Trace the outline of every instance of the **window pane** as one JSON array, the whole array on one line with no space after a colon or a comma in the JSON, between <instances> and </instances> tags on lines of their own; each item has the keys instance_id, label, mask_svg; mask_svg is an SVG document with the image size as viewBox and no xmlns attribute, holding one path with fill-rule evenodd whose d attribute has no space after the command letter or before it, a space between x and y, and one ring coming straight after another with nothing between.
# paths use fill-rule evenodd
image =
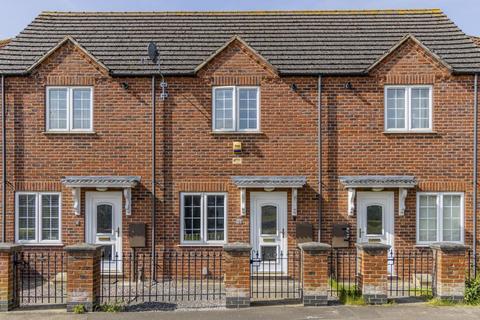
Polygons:
<instances>
[{"instance_id":1,"label":"window pane","mask_svg":"<svg viewBox=\"0 0 480 320\"><path fill-rule=\"evenodd\" d=\"M91 129L90 122L91 124L91 110L92 106L91 95L91 89L73 89L73 129Z\"/></svg>"},{"instance_id":2,"label":"window pane","mask_svg":"<svg viewBox=\"0 0 480 320\"><path fill-rule=\"evenodd\" d=\"M437 195L420 195L419 198L419 225L417 226L419 235L419 241L437 241Z\"/></svg>"},{"instance_id":3,"label":"window pane","mask_svg":"<svg viewBox=\"0 0 480 320\"><path fill-rule=\"evenodd\" d=\"M229 130L234 129L233 122L233 88L220 88L214 90L214 111L215 118L214 129L219 130Z\"/></svg>"},{"instance_id":4,"label":"window pane","mask_svg":"<svg viewBox=\"0 0 480 320\"><path fill-rule=\"evenodd\" d=\"M388 88L386 97L387 115L387 129L406 129L406 111L405 88Z\"/></svg>"},{"instance_id":5,"label":"window pane","mask_svg":"<svg viewBox=\"0 0 480 320\"><path fill-rule=\"evenodd\" d=\"M113 232L113 206L109 204L102 204L97 206L97 233L112 234Z\"/></svg>"},{"instance_id":6,"label":"window pane","mask_svg":"<svg viewBox=\"0 0 480 320\"><path fill-rule=\"evenodd\" d=\"M429 129L429 111L430 101L429 94L430 88L412 88L411 91L411 125L412 129Z\"/></svg>"},{"instance_id":7,"label":"window pane","mask_svg":"<svg viewBox=\"0 0 480 320\"><path fill-rule=\"evenodd\" d=\"M383 228L382 224L383 220L383 207L379 205L371 205L367 207L367 235L382 235L383 233Z\"/></svg>"},{"instance_id":8,"label":"window pane","mask_svg":"<svg viewBox=\"0 0 480 320\"><path fill-rule=\"evenodd\" d=\"M277 257L277 246L261 246L261 259L264 261L275 261Z\"/></svg>"},{"instance_id":9,"label":"window pane","mask_svg":"<svg viewBox=\"0 0 480 320\"><path fill-rule=\"evenodd\" d=\"M18 237L19 240L36 240L36 195L19 195L18 200L18 218L19 222L18 231L19 232Z\"/></svg>"},{"instance_id":10,"label":"window pane","mask_svg":"<svg viewBox=\"0 0 480 320\"><path fill-rule=\"evenodd\" d=\"M261 234L264 235L275 235L277 232L277 206L267 205L261 208Z\"/></svg>"},{"instance_id":11,"label":"window pane","mask_svg":"<svg viewBox=\"0 0 480 320\"><path fill-rule=\"evenodd\" d=\"M257 97L258 89L254 88L247 89L239 89L239 130L252 129L257 129Z\"/></svg>"},{"instance_id":12,"label":"window pane","mask_svg":"<svg viewBox=\"0 0 480 320\"><path fill-rule=\"evenodd\" d=\"M461 195L444 195L443 200L443 241L461 241Z\"/></svg>"},{"instance_id":13,"label":"window pane","mask_svg":"<svg viewBox=\"0 0 480 320\"><path fill-rule=\"evenodd\" d=\"M219 241L223 241L225 239L224 228L224 215L225 211L224 202L224 195L207 195L207 240Z\"/></svg>"},{"instance_id":14,"label":"window pane","mask_svg":"<svg viewBox=\"0 0 480 320\"><path fill-rule=\"evenodd\" d=\"M42 228L42 240L59 240L59 195L42 195L41 201L42 207L41 206Z\"/></svg>"},{"instance_id":15,"label":"window pane","mask_svg":"<svg viewBox=\"0 0 480 320\"><path fill-rule=\"evenodd\" d=\"M201 241L201 195L184 195L184 209L184 218L183 239L186 241Z\"/></svg>"},{"instance_id":16,"label":"window pane","mask_svg":"<svg viewBox=\"0 0 480 320\"><path fill-rule=\"evenodd\" d=\"M67 129L67 120L68 116L67 105L67 89L50 89L49 92L48 111L47 109L49 121L48 126L49 129Z\"/></svg>"}]
</instances>

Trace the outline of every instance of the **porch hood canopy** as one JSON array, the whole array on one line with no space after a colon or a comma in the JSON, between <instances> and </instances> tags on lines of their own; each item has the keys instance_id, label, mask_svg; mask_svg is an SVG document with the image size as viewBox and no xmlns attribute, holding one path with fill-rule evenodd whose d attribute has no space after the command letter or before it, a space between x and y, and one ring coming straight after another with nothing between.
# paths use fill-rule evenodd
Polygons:
<instances>
[{"instance_id":1,"label":"porch hood canopy","mask_svg":"<svg viewBox=\"0 0 480 320\"><path fill-rule=\"evenodd\" d=\"M363 176L340 176L339 179L342 184L347 188L414 188L417 184L417 179L413 176L391 176L369 175Z\"/></svg>"},{"instance_id":2,"label":"porch hood canopy","mask_svg":"<svg viewBox=\"0 0 480 320\"><path fill-rule=\"evenodd\" d=\"M399 188L399 202L398 206L399 210L399 216L403 216L405 212L405 200L407 196L407 188L414 188L418 182L414 176L391 176L369 175L363 176L340 176L339 179L342 184L348 189L348 215L353 217L355 209L355 200L356 188L371 188L375 189L392 188Z\"/></svg>"},{"instance_id":3,"label":"porch hood canopy","mask_svg":"<svg viewBox=\"0 0 480 320\"><path fill-rule=\"evenodd\" d=\"M292 207L291 210L292 216L297 217L297 189L301 188L305 185L307 180L305 176L232 176L231 178L233 182L240 190L240 205L241 203L240 213L241 217L246 215L246 188L292 188L291 196L292 198L291 203Z\"/></svg>"},{"instance_id":4,"label":"porch hood canopy","mask_svg":"<svg viewBox=\"0 0 480 320\"><path fill-rule=\"evenodd\" d=\"M233 176L231 179L236 186L240 188L302 188L306 183L306 176Z\"/></svg>"},{"instance_id":5,"label":"porch hood canopy","mask_svg":"<svg viewBox=\"0 0 480 320\"><path fill-rule=\"evenodd\" d=\"M108 188L131 188L136 186L140 182L141 178L138 176L66 176L61 179L61 181L65 186L74 188L75 187L97 188L101 187Z\"/></svg>"},{"instance_id":6,"label":"porch hood canopy","mask_svg":"<svg viewBox=\"0 0 480 320\"><path fill-rule=\"evenodd\" d=\"M123 189L126 215L131 215L131 188L135 187L140 181L142 177L136 176L66 176L61 179L61 183L68 187L72 188L73 203L73 207L75 215L80 215L81 192L80 191L81 188L119 188Z\"/></svg>"}]
</instances>

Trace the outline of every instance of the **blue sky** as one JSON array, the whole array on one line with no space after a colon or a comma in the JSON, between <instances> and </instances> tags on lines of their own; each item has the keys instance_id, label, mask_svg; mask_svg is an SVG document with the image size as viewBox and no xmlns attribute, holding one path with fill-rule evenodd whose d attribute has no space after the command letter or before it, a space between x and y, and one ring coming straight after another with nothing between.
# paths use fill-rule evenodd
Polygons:
<instances>
[{"instance_id":1,"label":"blue sky","mask_svg":"<svg viewBox=\"0 0 480 320\"><path fill-rule=\"evenodd\" d=\"M1 4L0 19L0 39L14 36L18 33L40 12L44 10L73 11L179 11L192 10L197 11L212 10L317 10L346 9L371 9L440 8L466 33L472 35L480 35L480 0L0 0Z\"/></svg>"}]
</instances>

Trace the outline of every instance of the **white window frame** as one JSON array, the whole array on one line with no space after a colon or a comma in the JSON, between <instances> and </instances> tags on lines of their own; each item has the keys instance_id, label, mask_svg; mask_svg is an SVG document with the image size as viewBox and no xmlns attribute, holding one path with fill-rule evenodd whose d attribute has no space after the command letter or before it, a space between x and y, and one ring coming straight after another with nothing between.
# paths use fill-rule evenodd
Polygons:
<instances>
[{"instance_id":1,"label":"white window frame","mask_svg":"<svg viewBox=\"0 0 480 320\"><path fill-rule=\"evenodd\" d=\"M443 241L443 197L447 195L461 196L460 205L460 241L448 241L458 243L464 244L465 228L465 204L464 200L465 198L463 192L417 192L416 203L416 241L418 245L425 245L430 244L435 242L439 242ZM419 225L420 215L420 196L436 196L437 216L437 236L436 240L432 241L420 241Z\"/></svg>"},{"instance_id":2,"label":"white window frame","mask_svg":"<svg viewBox=\"0 0 480 320\"><path fill-rule=\"evenodd\" d=\"M49 132L93 132L93 127L94 91L94 87L84 86L48 86L46 89L46 109L46 131ZM73 129L73 90L81 90L86 89L90 90L90 99L91 103L90 112L90 128L86 129ZM50 129L50 114L49 110L50 106L50 90L57 90L60 89L67 89L67 125L65 129Z\"/></svg>"},{"instance_id":3,"label":"white window frame","mask_svg":"<svg viewBox=\"0 0 480 320\"><path fill-rule=\"evenodd\" d=\"M25 244L46 244L44 245L53 244L62 244L62 197L60 192L21 192L16 192L15 195L15 242ZM58 195L59 199L59 222L59 236L58 240L42 240L42 226L41 207L42 209L41 197L44 195ZM35 202L36 209L35 224L35 240L19 240L19 195L36 195Z\"/></svg>"},{"instance_id":4,"label":"white window frame","mask_svg":"<svg viewBox=\"0 0 480 320\"><path fill-rule=\"evenodd\" d=\"M212 88L212 130L215 132L260 132L260 86L216 86ZM257 104L256 108L257 114L256 113L257 121L257 127L254 129L240 129L240 119L239 112L240 114L239 105L239 89L257 89ZM215 114L216 89L233 89L233 95L232 100L233 108L232 112L233 120L233 128L229 129L216 129L215 125L216 121Z\"/></svg>"},{"instance_id":5,"label":"white window frame","mask_svg":"<svg viewBox=\"0 0 480 320\"><path fill-rule=\"evenodd\" d=\"M227 229L228 223L227 219L228 215L228 193L224 192L180 192L180 226L181 224L180 233L180 243L184 245L224 245L227 241ZM207 240L207 220L206 216L207 212L207 203L206 199L208 195L224 196L224 240ZM184 240L184 196L195 196L193 195L201 196L201 227L201 234L200 232L201 239L197 241Z\"/></svg>"},{"instance_id":6,"label":"white window frame","mask_svg":"<svg viewBox=\"0 0 480 320\"><path fill-rule=\"evenodd\" d=\"M411 133L420 132L432 132L433 128L433 85L385 85L384 88L384 128L385 132L413 132ZM412 128L411 117L411 89L429 89L429 128ZM405 128L388 128L387 99L387 89L405 89Z\"/></svg>"}]
</instances>

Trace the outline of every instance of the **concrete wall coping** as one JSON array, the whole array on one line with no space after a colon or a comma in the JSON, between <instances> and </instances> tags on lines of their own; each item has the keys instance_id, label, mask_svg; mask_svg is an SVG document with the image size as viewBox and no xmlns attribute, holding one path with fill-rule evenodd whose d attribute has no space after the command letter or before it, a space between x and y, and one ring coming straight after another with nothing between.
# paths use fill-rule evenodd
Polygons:
<instances>
[{"instance_id":1,"label":"concrete wall coping","mask_svg":"<svg viewBox=\"0 0 480 320\"><path fill-rule=\"evenodd\" d=\"M19 251L22 249L22 245L20 244L10 243L6 243L2 242L1 244L0 242L0 252L14 252Z\"/></svg>"},{"instance_id":2,"label":"concrete wall coping","mask_svg":"<svg viewBox=\"0 0 480 320\"><path fill-rule=\"evenodd\" d=\"M326 251L330 251L331 249L331 245L325 243L317 242L304 242L306 243L302 243L298 244L298 247L303 251L313 251L317 252Z\"/></svg>"},{"instance_id":3,"label":"concrete wall coping","mask_svg":"<svg viewBox=\"0 0 480 320\"><path fill-rule=\"evenodd\" d=\"M392 246L380 243L357 243L356 246L357 248L366 252L371 252L388 251L391 247Z\"/></svg>"},{"instance_id":4,"label":"concrete wall coping","mask_svg":"<svg viewBox=\"0 0 480 320\"><path fill-rule=\"evenodd\" d=\"M237 242L233 243L229 243L224 245L223 247L225 252L250 252L252 249L251 245L247 243L244 243Z\"/></svg>"},{"instance_id":5,"label":"concrete wall coping","mask_svg":"<svg viewBox=\"0 0 480 320\"><path fill-rule=\"evenodd\" d=\"M465 252L466 248L468 247L463 244L450 242L435 242L437 243L432 243L429 247L433 250L438 250L444 252Z\"/></svg>"},{"instance_id":6,"label":"concrete wall coping","mask_svg":"<svg viewBox=\"0 0 480 320\"><path fill-rule=\"evenodd\" d=\"M98 250L101 249L102 245L97 244L79 243L80 244L70 245L65 247L65 251L68 252L93 252Z\"/></svg>"}]
</instances>

